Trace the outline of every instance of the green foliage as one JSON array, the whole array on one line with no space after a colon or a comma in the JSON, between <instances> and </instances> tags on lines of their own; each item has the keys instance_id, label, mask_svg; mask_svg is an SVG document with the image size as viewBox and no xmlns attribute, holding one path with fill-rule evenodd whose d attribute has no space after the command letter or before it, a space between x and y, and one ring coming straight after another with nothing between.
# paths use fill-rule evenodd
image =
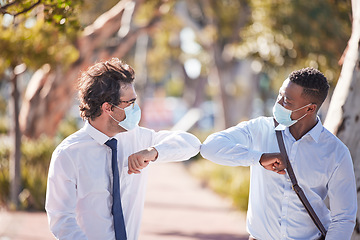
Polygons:
<instances>
[{"instance_id":1,"label":"green foliage","mask_svg":"<svg viewBox=\"0 0 360 240\"><path fill-rule=\"evenodd\" d=\"M218 165L206 160L201 159L196 161L192 162L189 168L191 173L196 176L200 178L204 183L216 192L232 200L234 206L240 210L245 211L247 210L249 192L250 176L249 168L241 167L230 167Z\"/></svg>"},{"instance_id":2,"label":"green foliage","mask_svg":"<svg viewBox=\"0 0 360 240\"><path fill-rule=\"evenodd\" d=\"M169 70L174 64L174 59L179 59L181 52L180 47L179 49L178 35L181 30L183 25L176 16L174 12L173 3L169 3L166 7L168 7L166 15L162 16L162 21L158 23L158 27L154 31L151 37L150 47L147 54L147 65L149 78L154 80L156 82L162 81L169 76ZM137 13L135 20L139 25L145 22L151 17L149 14L157 11L155 7L157 6L159 1L148 1L143 9L142 7L141 10Z\"/></svg>"},{"instance_id":3,"label":"green foliage","mask_svg":"<svg viewBox=\"0 0 360 240\"><path fill-rule=\"evenodd\" d=\"M65 118L60 124L58 128L57 135L57 137L60 141L64 139L78 130L79 130L78 124L76 118L72 118L68 117L69 118Z\"/></svg>"},{"instance_id":4,"label":"green foliage","mask_svg":"<svg viewBox=\"0 0 360 240\"><path fill-rule=\"evenodd\" d=\"M227 44L232 42L237 43L241 40L234 30L241 24L246 25L244 24L250 20L247 15L248 1L244 0L239 1L210 1L210 6L205 9L206 16L214 19L214 23L213 27L215 27L214 32L214 40L220 42L223 47Z\"/></svg>"},{"instance_id":5,"label":"green foliage","mask_svg":"<svg viewBox=\"0 0 360 240\"><path fill-rule=\"evenodd\" d=\"M32 17L42 15L45 21L52 25L57 26L60 30L65 32L69 29L66 28L80 29L80 25L77 17L79 13L80 7L83 3L83 0L22 0L12 1L6 0L1 2L0 12L4 15L9 15L17 18L21 21L25 21L28 17Z\"/></svg>"},{"instance_id":6,"label":"green foliage","mask_svg":"<svg viewBox=\"0 0 360 240\"><path fill-rule=\"evenodd\" d=\"M8 129L9 125L8 120L6 117L7 101L2 97L4 96L0 96L0 135L2 134L6 134L8 133ZM0 86L1 88L1 84Z\"/></svg>"},{"instance_id":7,"label":"green foliage","mask_svg":"<svg viewBox=\"0 0 360 240\"><path fill-rule=\"evenodd\" d=\"M350 11L349 1L337 1L323 0L315 1L285 0L281 1L267 0L251 0L252 17L251 24L240 33L245 42L236 48L236 55L240 58L254 57L262 62L264 66L264 70L269 74L272 79L277 78L280 74L282 83L284 76L294 69L300 68L308 66L314 67L324 72L330 81L336 79L340 72L340 68L338 62L345 48L351 32L351 23L348 15Z\"/></svg>"},{"instance_id":8,"label":"green foliage","mask_svg":"<svg viewBox=\"0 0 360 240\"><path fill-rule=\"evenodd\" d=\"M0 138L0 206L5 205L7 201L9 194L10 189L9 172L9 167L10 149L9 140L5 138Z\"/></svg>"},{"instance_id":9,"label":"green foliage","mask_svg":"<svg viewBox=\"0 0 360 240\"><path fill-rule=\"evenodd\" d=\"M174 79L172 79L166 83L165 87L166 89L166 91L170 96L181 97L181 96L183 93L184 86L184 82L180 79L172 78Z\"/></svg>"},{"instance_id":10,"label":"green foliage","mask_svg":"<svg viewBox=\"0 0 360 240\"><path fill-rule=\"evenodd\" d=\"M8 103L4 98L4 97L0 95L0 116L3 115L7 114L6 113L6 111ZM0 87L2 87L1 84Z\"/></svg>"},{"instance_id":11,"label":"green foliage","mask_svg":"<svg viewBox=\"0 0 360 240\"><path fill-rule=\"evenodd\" d=\"M52 139L43 136L37 140L32 140L23 138L21 146L21 172L22 190L19 196L21 207L22 209L31 210L44 210L46 191L47 178L49 165L52 153L57 145L61 140L77 130L76 120L68 118L62 122L57 135L58 138ZM6 205L9 197L10 186L9 175L9 164L11 145L7 136L0 136L0 205Z\"/></svg>"},{"instance_id":12,"label":"green foliage","mask_svg":"<svg viewBox=\"0 0 360 240\"><path fill-rule=\"evenodd\" d=\"M16 66L17 64L24 63L31 68L36 69L46 63L53 65L57 63L63 62L67 63L64 65L70 64L78 58L78 53L76 49L63 34L58 31L57 28L42 21L37 21L37 23L30 29L22 25L15 27L10 27L2 30L0 37L0 50L2 54L0 58L1 67L0 71L2 72L7 68ZM2 20L0 16L0 24Z\"/></svg>"},{"instance_id":13,"label":"green foliage","mask_svg":"<svg viewBox=\"0 0 360 240\"><path fill-rule=\"evenodd\" d=\"M120 1L118 0L109 0L105 1L93 0L85 0L80 13L80 19L79 19L81 26L87 26L91 24L102 14L110 9L116 4Z\"/></svg>"},{"instance_id":14,"label":"green foliage","mask_svg":"<svg viewBox=\"0 0 360 240\"><path fill-rule=\"evenodd\" d=\"M293 70L309 66L317 68L325 73L330 82L334 84L340 72L338 62L344 50L351 33L351 24L349 16L350 10L350 2L344 0L340 1L324 0L315 1L285 0L280 1L274 0L256 0L246 1L225 0L221 1L186 1L186 9L192 21L196 26L192 29L196 31L197 42L201 47L201 51L193 55L180 51L179 34L184 27L194 27L181 17L174 11L175 5L171 1L169 13L164 15L158 29L152 36L151 43L147 58L149 78L157 82L172 78L168 74L170 68L178 63L182 64L191 57L197 58L203 65L202 74L210 74L210 68L213 63L211 50L222 52L222 56L229 62L233 57L240 59L255 59L262 67L261 71L266 73L271 80L270 86L277 91L284 78ZM157 0L149 1L137 11L135 22L141 23L141 19L148 19L150 15L156 12ZM214 50L212 46L217 46ZM168 88L173 92L173 88Z\"/></svg>"},{"instance_id":15,"label":"green foliage","mask_svg":"<svg viewBox=\"0 0 360 240\"><path fill-rule=\"evenodd\" d=\"M78 58L78 53L72 42L74 41L80 28L78 21L78 17L79 7L83 4L81 0L74 1L62 0L47 0L39 2L30 0L22 1L5 1L1 6L0 25L0 49L1 53L0 62L0 74L4 72L8 67L12 68L24 62L29 68L36 69L47 63L54 65L61 63L65 66L68 66Z\"/></svg>"},{"instance_id":16,"label":"green foliage","mask_svg":"<svg viewBox=\"0 0 360 240\"><path fill-rule=\"evenodd\" d=\"M9 129L8 125L9 127L8 119L3 116L0 115L0 135L3 134L7 134L9 130L8 127Z\"/></svg>"},{"instance_id":17,"label":"green foliage","mask_svg":"<svg viewBox=\"0 0 360 240\"><path fill-rule=\"evenodd\" d=\"M48 169L51 157L51 155L55 148L55 144L53 140L43 137L36 141L30 140L24 140L22 143L22 157L21 161L22 179L22 184L24 189L20 195L21 204L24 209L30 209L43 210L45 201L46 186Z\"/></svg>"}]
</instances>

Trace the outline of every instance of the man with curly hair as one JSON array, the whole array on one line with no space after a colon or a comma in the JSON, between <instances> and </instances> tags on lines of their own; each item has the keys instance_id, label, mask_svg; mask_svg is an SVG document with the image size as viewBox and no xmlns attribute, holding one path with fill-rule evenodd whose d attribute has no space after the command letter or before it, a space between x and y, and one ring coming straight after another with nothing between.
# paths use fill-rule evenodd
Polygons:
<instances>
[{"instance_id":1,"label":"man with curly hair","mask_svg":"<svg viewBox=\"0 0 360 240\"><path fill-rule=\"evenodd\" d=\"M292 184L279 151L275 130L280 130L284 140L286 151L298 182L323 225L327 229L326 240L350 239L355 223L357 208L357 198L353 165L349 150L339 139L323 127L317 113L328 94L329 85L324 75L318 70L311 68L305 68L300 70L292 72L280 88L279 95L273 109L273 117L261 117L240 123L236 126L209 136L201 147L202 156L216 163L231 166L250 166L251 175L249 201L247 216L247 229L250 235L250 239L273 240L288 239L318 239L322 236L292 188ZM329 210L324 200L329 197ZM275 126L274 118L280 125Z\"/></svg>"},{"instance_id":2,"label":"man with curly hair","mask_svg":"<svg viewBox=\"0 0 360 240\"><path fill-rule=\"evenodd\" d=\"M134 240L138 239L140 224L144 203L147 178L147 167L150 162L182 161L190 158L198 153L201 143L194 135L185 132L155 131L138 126L141 115L140 109L136 102L137 96L134 87L134 70L128 65L116 58L109 61L97 63L82 74L79 80L80 115L85 121L84 127L68 137L59 145L53 153L49 169L46 202L45 206L51 231L59 239L98 239Z\"/></svg>"}]
</instances>

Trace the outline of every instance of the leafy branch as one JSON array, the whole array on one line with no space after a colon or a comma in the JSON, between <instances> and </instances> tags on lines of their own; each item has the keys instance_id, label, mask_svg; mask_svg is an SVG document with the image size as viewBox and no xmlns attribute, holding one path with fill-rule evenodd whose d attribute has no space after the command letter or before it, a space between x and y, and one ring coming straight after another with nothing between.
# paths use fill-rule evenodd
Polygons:
<instances>
[{"instance_id":1,"label":"leafy branch","mask_svg":"<svg viewBox=\"0 0 360 240\"><path fill-rule=\"evenodd\" d=\"M24 14L30 11L34 8L41 3L41 0L38 0L38 1L28 7L25 8L19 11L20 12L12 13L8 12L6 9L16 4L19 4L19 1L14 1L7 4L1 7L0 8L0 13L4 15L4 14L8 14L13 16L15 17L19 15Z\"/></svg>"}]
</instances>

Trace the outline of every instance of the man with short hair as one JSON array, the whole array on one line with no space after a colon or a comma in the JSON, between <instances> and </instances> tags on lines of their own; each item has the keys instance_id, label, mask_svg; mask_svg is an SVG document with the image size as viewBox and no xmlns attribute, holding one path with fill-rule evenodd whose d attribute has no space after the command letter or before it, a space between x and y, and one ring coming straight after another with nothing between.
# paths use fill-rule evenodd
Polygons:
<instances>
[{"instance_id":1,"label":"man with short hair","mask_svg":"<svg viewBox=\"0 0 360 240\"><path fill-rule=\"evenodd\" d=\"M194 135L184 132L162 131L158 132L138 126L141 115L140 109L136 102L137 96L134 87L134 70L128 65L116 58L109 61L97 63L82 74L79 80L79 96L81 117L86 120L84 127L64 140L53 153L49 170L46 201L45 207L47 212L50 228L57 239L98 239L134 240L138 239L141 219L144 204L146 184L148 175L146 166L153 161L159 162L187 160L198 153L201 143Z\"/></svg>"},{"instance_id":2,"label":"man with short hair","mask_svg":"<svg viewBox=\"0 0 360 240\"><path fill-rule=\"evenodd\" d=\"M349 240L354 229L357 207L356 187L352 161L349 150L339 139L323 127L317 113L328 93L329 85L324 75L318 70L311 68L305 68L291 73L280 89L278 98L273 109L274 118L279 123L276 130L281 130L288 156L298 182L319 218L327 230L326 240ZM284 170L284 161L280 154L275 132L275 124L273 117L260 117L239 124L226 130L210 135L203 144L200 151L203 157L219 164L231 166L250 166L251 175L249 201L247 216L247 229L250 235L250 239L273 240L288 239L318 239L321 235L305 208L292 188L292 184L288 174ZM329 196L330 208L329 210L324 201Z\"/></svg>"}]
</instances>

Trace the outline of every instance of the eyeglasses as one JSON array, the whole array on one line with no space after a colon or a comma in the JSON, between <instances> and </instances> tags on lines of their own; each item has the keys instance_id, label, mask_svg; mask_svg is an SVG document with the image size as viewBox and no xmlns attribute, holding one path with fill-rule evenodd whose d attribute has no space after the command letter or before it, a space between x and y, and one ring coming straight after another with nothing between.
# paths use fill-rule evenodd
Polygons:
<instances>
[{"instance_id":1,"label":"eyeglasses","mask_svg":"<svg viewBox=\"0 0 360 240\"><path fill-rule=\"evenodd\" d=\"M136 98L133 99L129 100L130 101L125 101L119 100L119 104L124 103L128 105L129 106L133 105L132 106L133 109L135 104ZM118 107L120 106L116 106L115 104L110 103L111 105L117 108L124 110L125 109Z\"/></svg>"},{"instance_id":2,"label":"eyeglasses","mask_svg":"<svg viewBox=\"0 0 360 240\"><path fill-rule=\"evenodd\" d=\"M133 99L129 100L130 101L125 101L119 100L119 104L124 103L128 105L129 106L133 105L132 106L133 109L135 104L136 98ZM122 109L124 109L117 106L115 104L109 103L112 105L117 108Z\"/></svg>"},{"instance_id":3,"label":"eyeglasses","mask_svg":"<svg viewBox=\"0 0 360 240\"><path fill-rule=\"evenodd\" d=\"M121 103L125 103L130 105L135 103L136 99L135 97L134 99L132 99L128 101L124 101L120 100L119 102Z\"/></svg>"}]
</instances>

